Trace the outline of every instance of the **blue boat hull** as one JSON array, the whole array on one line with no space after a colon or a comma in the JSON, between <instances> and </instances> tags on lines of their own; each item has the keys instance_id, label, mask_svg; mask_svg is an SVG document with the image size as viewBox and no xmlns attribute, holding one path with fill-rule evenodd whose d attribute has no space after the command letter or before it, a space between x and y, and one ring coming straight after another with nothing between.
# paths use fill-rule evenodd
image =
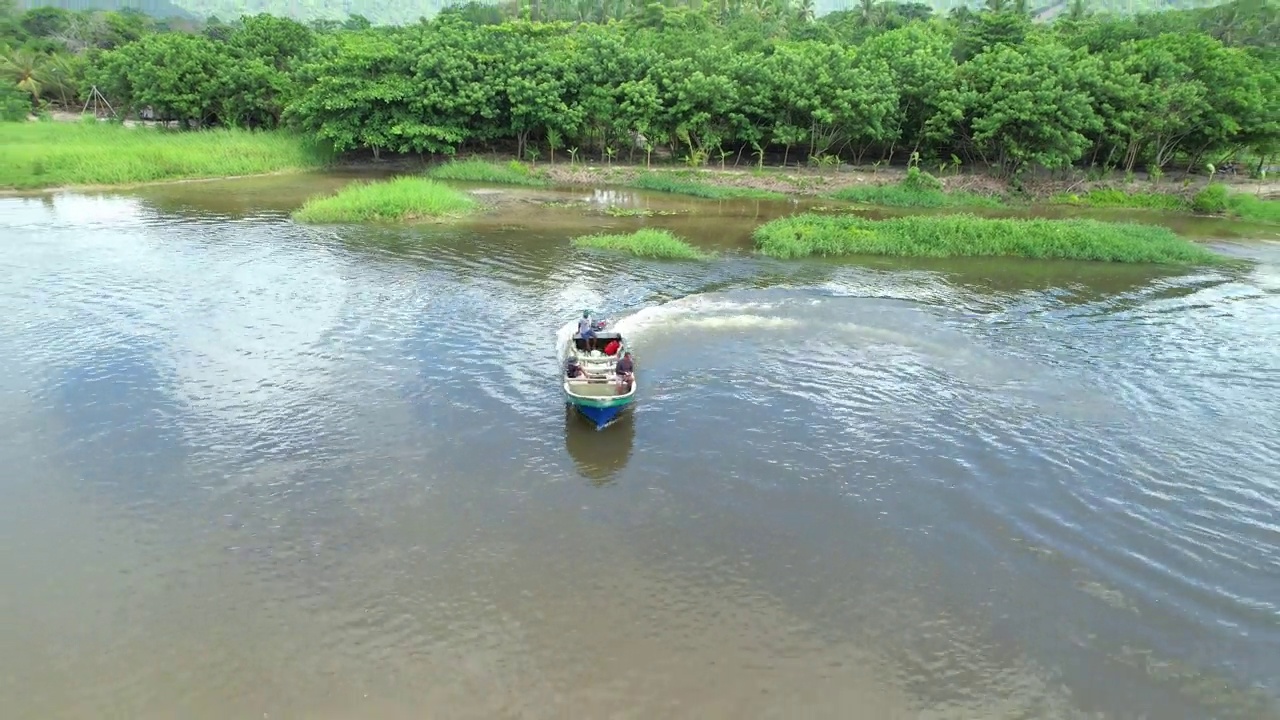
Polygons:
<instances>
[{"instance_id":1,"label":"blue boat hull","mask_svg":"<svg viewBox=\"0 0 1280 720\"><path fill-rule=\"evenodd\" d=\"M623 411L630 407L630 403L622 405L618 405L606 407L596 407L571 403L584 417L595 423L598 430L614 421Z\"/></svg>"}]
</instances>

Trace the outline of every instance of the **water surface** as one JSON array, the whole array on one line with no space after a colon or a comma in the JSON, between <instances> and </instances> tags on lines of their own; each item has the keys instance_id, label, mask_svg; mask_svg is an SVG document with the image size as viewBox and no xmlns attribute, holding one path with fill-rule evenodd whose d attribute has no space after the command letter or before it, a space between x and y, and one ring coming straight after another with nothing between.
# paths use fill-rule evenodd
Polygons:
<instances>
[{"instance_id":1,"label":"water surface","mask_svg":"<svg viewBox=\"0 0 1280 720\"><path fill-rule=\"evenodd\" d=\"M745 253L752 226L795 207L784 203L710 203L620 191L529 191L501 212L452 227L302 228L286 217L309 193L336 188L345 178L182 185L119 193L0 199L0 357L0 579L0 692L9 718L345 717L1280 718L1280 358L1280 245L1242 242L1229 249L1254 263L1210 272L1026 261L770 262ZM601 432L565 411L555 381L555 333L584 306L608 314L632 338L645 391L634 413ZM713 263L655 262L573 249L567 239L578 232L647 223L677 227L726 257ZM655 218L618 218L547 205L548 201L686 210Z\"/></svg>"}]
</instances>

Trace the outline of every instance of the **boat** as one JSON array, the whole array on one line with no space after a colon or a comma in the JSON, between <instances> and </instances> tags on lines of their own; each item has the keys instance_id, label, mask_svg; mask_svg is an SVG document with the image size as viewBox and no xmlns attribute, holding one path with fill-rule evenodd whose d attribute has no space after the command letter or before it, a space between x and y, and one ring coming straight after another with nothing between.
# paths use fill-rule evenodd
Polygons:
<instances>
[{"instance_id":1,"label":"boat","mask_svg":"<svg viewBox=\"0 0 1280 720\"><path fill-rule=\"evenodd\" d=\"M625 339L620 332L600 330L595 333L596 349L588 352L585 340L579 337L569 337L561 354L566 362L571 358L576 359L585 372L586 378L568 378L564 376L565 364L560 369L566 403L590 420L600 429L610 424L634 402L638 383L634 371L629 385L621 384L615 371L616 363L629 349ZM614 340L618 341L619 347L614 355L605 355L602 349ZM604 323L596 323L595 327L603 328Z\"/></svg>"}]
</instances>

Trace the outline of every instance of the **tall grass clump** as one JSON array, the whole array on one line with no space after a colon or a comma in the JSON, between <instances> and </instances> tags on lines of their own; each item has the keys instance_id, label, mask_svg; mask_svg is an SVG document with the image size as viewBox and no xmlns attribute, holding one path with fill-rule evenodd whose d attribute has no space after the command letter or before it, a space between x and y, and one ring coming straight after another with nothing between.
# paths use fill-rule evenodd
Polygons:
<instances>
[{"instance_id":1,"label":"tall grass clump","mask_svg":"<svg viewBox=\"0 0 1280 720\"><path fill-rule=\"evenodd\" d=\"M1142 263L1185 264L1217 262L1218 256L1162 227L1124 223L1110 223L1086 219L1051 220L1045 219L996 219L962 215L900 217L876 221L857 217L802 214L771 221L757 228L753 237L760 252L777 258L794 258L810 256L875 255L936 257L981 256L1012 256L1037 259L1066 259Z\"/></svg>"},{"instance_id":2,"label":"tall grass clump","mask_svg":"<svg viewBox=\"0 0 1280 720\"><path fill-rule=\"evenodd\" d=\"M1280 223L1280 200L1270 200L1243 193L1230 195L1227 202L1229 212L1240 219L1258 222Z\"/></svg>"},{"instance_id":3,"label":"tall grass clump","mask_svg":"<svg viewBox=\"0 0 1280 720\"><path fill-rule=\"evenodd\" d=\"M634 188L717 200L728 199L782 199L786 196L778 192L740 187L722 187L670 176L664 173L641 172L628 184Z\"/></svg>"},{"instance_id":4,"label":"tall grass clump","mask_svg":"<svg viewBox=\"0 0 1280 720\"><path fill-rule=\"evenodd\" d=\"M1180 196L1166 193L1129 193L1118 189L1109 188L1091 190L1083 195L1067 194L1055 196L1053 202L1099 208L1147 209L1156 210L1183 211L1188 208L1188 202Z\"/></svg>"},{"instance_id":5,"label":"tall grass clump","mask_svg":"<svg viewBox=\"0 0 1280 720\"><path fill-rule=\"evenodd\" d=\"M456 160L430 168L427 173L429 177L440 180L483 182L503 184L533 186L547 186L546 181L534 174L531 168L515 160L502 164L490 162L475 158L470 158L465 160Z\"/></svg>"},{"instance_id":6,"label":"tall grass clump","mask_svg":"<svg viewBox=\"0 0 1280 720\"><path fill-rule=\"evenodd\" d=\"M709 256L681 238L664 229L645 228L629 234L599 234L576 237L572 241L575 246L616 251L624 251L640 257L667 259L704 259Z\"/></svg>"},{"instance_id":7,"label":"tall grass clump","mask_svg":"<svg viewBox=\"0 0 1280 720\"><path fill-rule=\"evenodd\" d=\"M835 200L891 207L918 208L962 207L993 208L1002 206L1002 202L997 198L962 191L945 192L939 179L912 166L903 180L895 184L843 188L831 195Z\"/></svg>"},{"instance_id":8,"label":"tall grass clump","mask_svg":"<svg viewBox=\"0 0 1280 720\"><path fill-rule=\"evenodd\" d=\"M309 199L293 216L296 221L306 223L339 223L401 221L462 216L478 208L480 203L464 193L427 178L404 176L389 181L352 183L334 195Z\"/></svg>"},{"instance_id":9,"label":"tall grass clump","mask_svg":"<svg viewBox=\"0 0 1280 720\"><path fill-rule=\"evenodd\" d=\"M148 127L129 127L90 119L84 122L29 122L0 124L0 187L20 190L62 186L123 185L181 179L211 178L320 168L332 161L332 154L319 142L284 131L251 131L239 129L218 129L182 131Z\"/></svg>"}]
</instances>

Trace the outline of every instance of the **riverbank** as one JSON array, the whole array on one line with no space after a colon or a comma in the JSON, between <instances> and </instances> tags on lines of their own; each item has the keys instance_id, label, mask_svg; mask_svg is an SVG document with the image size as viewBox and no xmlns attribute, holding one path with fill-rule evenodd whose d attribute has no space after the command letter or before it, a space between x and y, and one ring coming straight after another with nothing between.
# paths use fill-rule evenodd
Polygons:
<instances>
[{"instance_id":1,"label":"riverbank","mask_svg":"<svg viewBox=\"0 0 1280 720\"><path fill-rule=\"evenodd\" d=\"M1026 183L1018 192L997 178L979 174L936 176L918 167L836 171L766 167L762 169L649 167L614 164L567 163L531 165L512 160L488 160L473 158L430 166L427 172L435 178L506 184L553 186L593 186L610 185L714 199L755 199L820 198L881 207L979 209L1030 207L1037 204L1120 209L1151 210L1220 216L1257 222L1280 223L1280 183L1197 177L1176 185L1115 179L1090 181L1044 180Z\"/></svg>"},{"instance_id":2,"label":"riverbank","mask_svg":"<svg viewBox=\"0 0 1280 720\"><path fill-rule=\"evenodd\" d=\"M37 122L0 124L0 190L23 191L59 188L124 187L154 183L245 176L319 169L332 164L333 156L320 143L285 131L257 131L222 129L185 132L149 127L128 127L118 124L88 121L79 123Z\"/></svg>"},{"instance_id":3,"label":"riverbank","mask_svg":"<svg viewBox=\"0 0 1280 720\"><path fill-rule=\"evenodd\" d=\"M1029 180L1016 192L1000 179L979 173L932 174L919 168L887 167L858 168L740 167L700 167L573 162L531 164L497 156L474 156L446 163L426 163L414 156L381 161L350 158L338 160L319 144L289 132L225 129L184 132L143 125L130 126L86 120L79 122L31 122L0 125L0 193L69 189L105 189L309 171L329 167L389 174L423 172L435 179L540 187L625 187L718 200L811 198L882 207L961 210L970 209L1028 208L1036 205L1163 211L1280 224L1280 183L1219 176L1213 183L1221 190L1208 202L1196 202L1210 183L1204 176L1160 184L1147 179Z\"/></svg>"}]
</instances>

